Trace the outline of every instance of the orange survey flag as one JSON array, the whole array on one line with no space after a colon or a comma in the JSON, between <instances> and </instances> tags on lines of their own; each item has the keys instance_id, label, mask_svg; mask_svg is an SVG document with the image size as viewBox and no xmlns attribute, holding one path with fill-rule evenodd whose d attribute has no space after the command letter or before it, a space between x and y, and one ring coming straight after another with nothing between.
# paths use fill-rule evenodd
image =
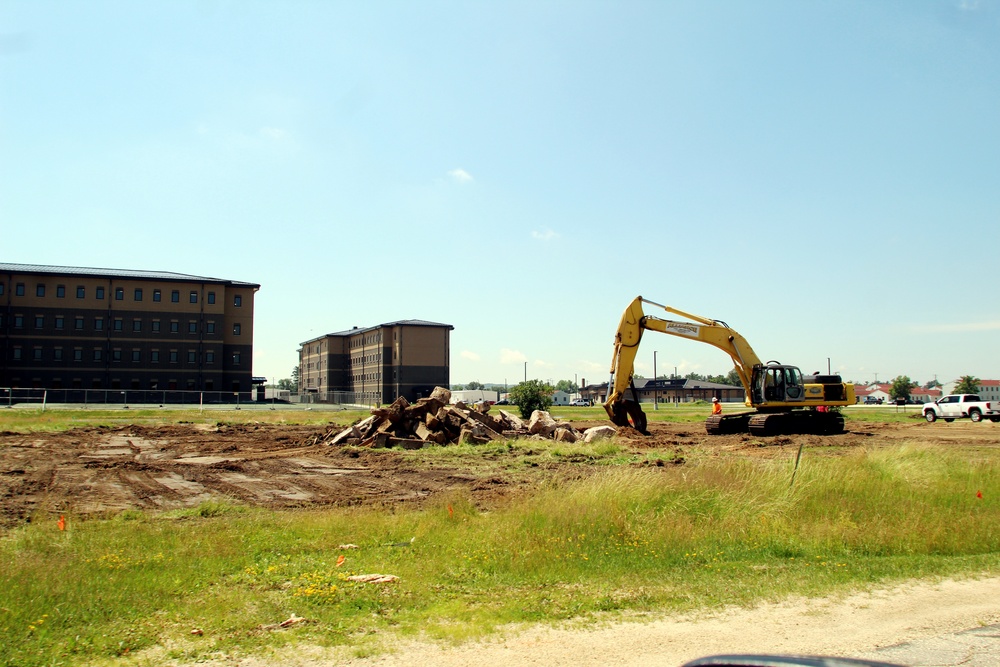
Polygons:
<instances>
[{"instance_id":1,"label":"orange survey flag","mask_svg":"<svg viewBox=\"0 0 1000 667\"><path fill-rule=\"evenodd\" d=\"M59 519L57 523L59 530L61 531L65 530L65 526L66 524L65 519L63 515L60 515Z\"/></svg>"}]
</instances>

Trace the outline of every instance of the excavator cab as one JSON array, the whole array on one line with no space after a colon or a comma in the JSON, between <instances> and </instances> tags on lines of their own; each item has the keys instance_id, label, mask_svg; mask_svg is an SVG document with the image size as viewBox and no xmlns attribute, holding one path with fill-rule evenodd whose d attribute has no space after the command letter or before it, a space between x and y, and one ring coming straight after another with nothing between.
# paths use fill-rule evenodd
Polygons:
<instances>
[{"instance_id":1,"label":"excavator cab","mask_svg":"<svg viewBox=\"0 0 1000 667\"><path fill-rule=\"evenodd\" d=\"M770 403L792 403L804 400L805 396L803 377L799 368L794 366L780 364L776 362L770 362L765 366L759 365L754 367L752 371L752 404L760 406L764 406Z\"/></svg>"}]
</instances>

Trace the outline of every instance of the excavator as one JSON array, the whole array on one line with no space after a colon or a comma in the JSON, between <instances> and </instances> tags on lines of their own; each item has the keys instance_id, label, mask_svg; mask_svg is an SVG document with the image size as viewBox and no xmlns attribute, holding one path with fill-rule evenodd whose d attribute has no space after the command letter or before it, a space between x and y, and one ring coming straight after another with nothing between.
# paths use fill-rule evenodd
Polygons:
<instances>
[{"instance_id":1,"label":"excavator","mask_svg":"<svg viewBox=\"0 0 1000 667\"><path fill-rule=\"evenodd\" d=\"M832 435L844 432L844 420L841 414L828 408L855 404L854 384L843 383L838 375L803 375L798 367L773 361L762 362L744 337L722 321L698 316L639 297L634 299L623 313L615 338L608 397L603 405L613 423L619 426L630 426L646 434L647 418L640 406L633 379L634 363L643 332L647 329L709 344L729 353L746 394L746 406L754 410L731 414L710 416L706 421L706 431L712 435L746 433L761 436L800 434ZM687 321L663 319L644 315L643 303L658 307ZM633 399L625 398L630 387Z\"/></svg>"}]
</instances>

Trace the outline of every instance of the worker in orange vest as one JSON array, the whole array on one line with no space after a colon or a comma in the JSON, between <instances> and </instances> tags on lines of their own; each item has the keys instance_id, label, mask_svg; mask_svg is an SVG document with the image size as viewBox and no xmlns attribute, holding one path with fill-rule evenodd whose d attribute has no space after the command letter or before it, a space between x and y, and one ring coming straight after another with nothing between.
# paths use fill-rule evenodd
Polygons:
<instances>
[{"instance_id":1,"label":"worker in orange vest","mask_svg":"<svg viewBox=\"0 0 1000 667\"><path fill-rule=\"evenodd\" d=\"M722 406L717 397L713 397L712 415L722 415Z\"/></svg>"}]
</instances>

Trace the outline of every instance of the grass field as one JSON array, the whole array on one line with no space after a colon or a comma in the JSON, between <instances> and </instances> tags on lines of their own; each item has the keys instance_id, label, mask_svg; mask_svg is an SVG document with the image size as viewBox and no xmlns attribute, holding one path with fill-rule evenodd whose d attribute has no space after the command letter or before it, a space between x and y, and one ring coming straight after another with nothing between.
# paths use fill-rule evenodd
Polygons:
<instances>
[{"instance_id":1,"label":"grass field","mask_svg":"<svg viewBox=\"0 0 1000 667\"><path fill-rule=\"evenodd\" d=\"M111 519L70 523L66 530L36 522L0 534L0 664L24 666L114 664L161 664L173 659L194 662L210 656L249 654L299 643L345 646L357 656L378 652L389 637L419 635L451 642L480 637L507 623L593 619L609 613L664 613L780 599L790 594L823 595L908 578L973 575L995 571L1000 563L1000 501L989 491L1000 487L997 459L979 449L972 457L959 445L945 450L919 445L859 448L813 458L790 487L787 461L691 450L673 475L616 464L618 446L611 440L593 455L604 469L579 481L553 482L540 468L536 490L495 512L480 512L461 494L440 498L421 511L363 508L275 512L215 501L184 512L155 513L125 512ZM12 411L0 413L1 430L63 429L121 418L119 412ZM269 415L246 411L210 414L134 410L128 422L321 419L352 421L358 414L292 412ZM481 447L431 447L413 456L447 458L452 465L489 452ZM705 409L648 411L651 419L702 420ZM604 414L599 408L566 408L566 416L597 420ZM350 576L385 573L399 578L389 583L361 583ZM913 418L883 408L882 419ZM880 413L865 409L863 419L878 419Z\"/></svg>"}]
</instances>

